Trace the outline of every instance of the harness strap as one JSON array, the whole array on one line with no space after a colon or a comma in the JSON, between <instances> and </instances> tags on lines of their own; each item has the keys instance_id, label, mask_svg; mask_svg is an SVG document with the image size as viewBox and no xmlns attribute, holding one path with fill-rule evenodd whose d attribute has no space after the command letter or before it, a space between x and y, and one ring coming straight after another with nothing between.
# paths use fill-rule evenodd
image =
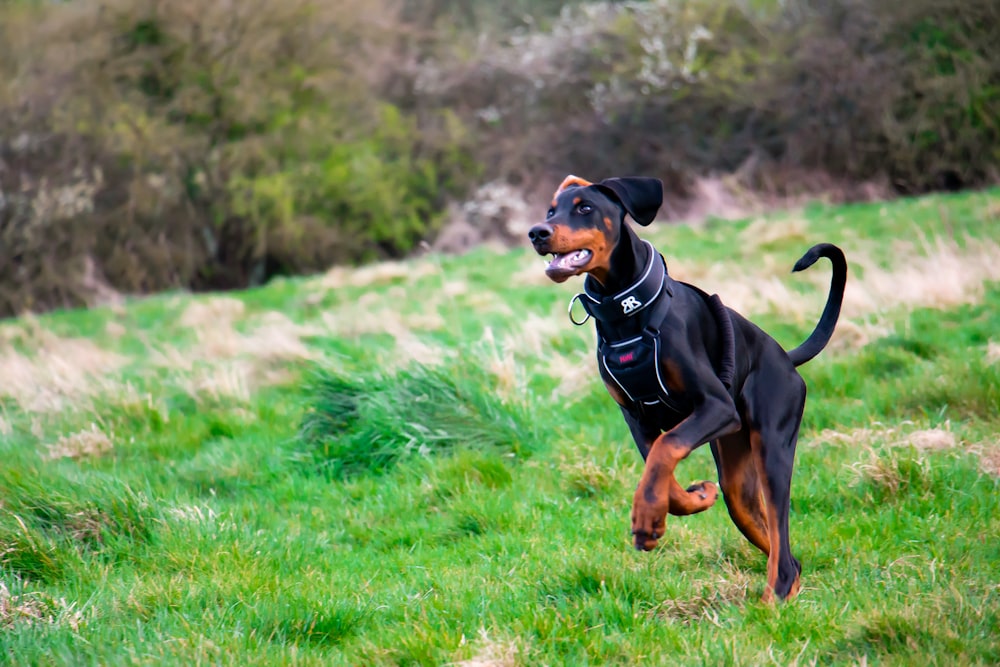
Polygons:
<instances>
[{"instance_id":1,"label":"harness strap","mask_svg":"<svg viewBox=\"0 0 1000 667\"><path fill-rule=\"evenodd\" d=\"M607 332L609 324L595 316L598 361L625 396L631 405L629 410L639 415L651 414L664 407L677 414L686 414L688 409L671 396L659 371L660 342L659 331L672 304L675 282L664 270L661 280L661 287L656 298L637 315L636 332L633 336L610 341Z\"/></svg>"},{"instance_id":2,"label":"harness strap","mask_svg":"<svg viewBox=\"0 0 1000 667\"><path fill-rule=\"evenodd\" d=\"M676 282L667 273L665 260L648 241L643 240L649 249L647 262L637 281L625 290L612 296L603 296L595 290L590 276L585 280L583 293L577 295L570 303L571 310L574 301L579 300L589 316L595 319L598 360L638 411L642 412L659 403L676 412L684 412L684 408L670 395L659 374L659 330L671 306ZM708 305L719 330L723 352L717 376L727 389L731 389L735 373L735 334L729 312L716 293L710 296L698 287L685 283L679 283L693 289ZM639 331L631 338L609 341L606 330L635 316L638 324L627 328ZM650 373L650 364L656 372Z\"/></svg>"},{"instance_id":3,"label":"harness strap","mask_svg":"<svg viewBox=\"0 0 1000 667\"><path fill-rule=\"evenodd\" d=\"M604 296L599 293L593 283L594 279L588 275L584 282L584 292L577 296L589 315L598 321L614 324L639 315L651 305L658 302L663 290L667 289L669 294L671 288L667 281L666 264L661 254L647 241L643 240L649 249L647 261L637 281L626 289L614 295Z\"/></svg>"}]
</instances>

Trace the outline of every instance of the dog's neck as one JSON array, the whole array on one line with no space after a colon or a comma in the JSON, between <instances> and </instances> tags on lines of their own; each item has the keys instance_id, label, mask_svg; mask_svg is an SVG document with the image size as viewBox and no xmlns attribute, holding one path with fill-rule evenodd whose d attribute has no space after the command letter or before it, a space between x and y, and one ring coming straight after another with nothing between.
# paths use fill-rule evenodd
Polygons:
<instances>
[{"instance_id":1,"label":"dog's neck","mask_svg":"<svg viewBox=\"0 0 1000 667\"><path fill-rule=\"evenodd\" d=\"M641 240L628 224L622 220L619 239L610 257L610 266L603 280L594 280L597 291L602 294L613 294L627 288L636 282L647 263L651 251L649 246Z\"/></svg>"},{"instance_id":2,"label":"dog's neck","mask_svg":"<svg viewBox=\"0 0 1000 667\"><path fill-rule=\"evenodd\" d=\"M618 341L633 337L651 326L655 329L661 324L672 301L673 290L662 256L647 242L641 240L633 234L628 234L627 243L632 246L630 251L619 259L617 279L613 284L601 285L591 273L585 281L583 294L577 295L588 315L595 318L598 334L601 338Z\"/></svg>"}]
</instances>

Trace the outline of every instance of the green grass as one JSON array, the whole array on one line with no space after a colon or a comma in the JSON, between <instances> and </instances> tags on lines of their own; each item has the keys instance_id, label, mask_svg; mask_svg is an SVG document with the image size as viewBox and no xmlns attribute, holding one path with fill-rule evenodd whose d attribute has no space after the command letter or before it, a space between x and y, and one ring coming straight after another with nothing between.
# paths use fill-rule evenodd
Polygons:
<instances>
[{"instance_id":1,"label":"green grass","mask_svg":"<svg viewBox=\"0 0 1000 667\"><path fill-rule=\"evenodd\" d=\"M749 315L790 348L808 333L822 308L829 276L823 263L804 275L787 273L797 257L814 241L837 241L852 260L851 286L878 297L874 271L902 271L947 240L970 272L964 299L927 301L855 300L842 321L843 337L802 370L810 389L792 492L792 546L803 565L803 593L789 605L764 605L765 559L738 534L721 505L700 515L671 519L657 551L639 554L629 547L629 503L642 467L619 414L593 371L593 331L566 321L564 305L579 284L547 285L538 260L522 250L427 258L384 269L292 280L225 297L240 303L170 294L110 307L0 323L0 456L0 662L11 664L471 664L480 665L735 664L997 664L1000 660L1000 488L1000 284L974 251L996 240L1000 193L990 192L841 207L819 205L766 219L644 229L664 252L674 273L702 276L728 302L741 284L761 285L774 275L809 312L761 300ZM716 478L710 453L702 447L678 470L682 482ZM65 343L76 337L121 356L116 362Z\"/></svg>"}]
</instances>

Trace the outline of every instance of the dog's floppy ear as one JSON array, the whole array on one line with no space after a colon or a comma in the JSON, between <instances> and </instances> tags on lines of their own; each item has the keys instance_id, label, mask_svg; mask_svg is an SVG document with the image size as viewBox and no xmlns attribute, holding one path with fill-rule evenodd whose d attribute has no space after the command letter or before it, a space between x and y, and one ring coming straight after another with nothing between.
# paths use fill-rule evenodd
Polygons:
<instances>
[{"instance_id":1,"label":"dog's floppy ear","mask_svg":"<svg viewBox=\"0 0 1000 667\"><path fill-rule=\"evenodd\" d=\"M640 225L647 226L653 221L663 200L663 184L660 179L644 177L623 177L606 179L594 185L610 194L621 203L632 218Z\"/></svg>"}]
</instances>

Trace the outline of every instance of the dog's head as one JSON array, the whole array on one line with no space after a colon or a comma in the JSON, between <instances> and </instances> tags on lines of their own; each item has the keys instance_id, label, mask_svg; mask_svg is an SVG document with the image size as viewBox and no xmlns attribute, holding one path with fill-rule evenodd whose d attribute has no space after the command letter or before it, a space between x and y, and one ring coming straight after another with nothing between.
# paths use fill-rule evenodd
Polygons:
<instances>
[{"instance_id":1,"label":"dog's head","mask_svg":"<svg viewBox=\"0 0 1000 667\"><path fill-rule=\"evenodd\" d=\"M662 202L663 186L659 179L640 177L611 178L595 183L571 175L566 177L555 193L544 222L534 225L529 231L528 236L536 252L541 255L553 254L553 258L546 268L546 275L555 282L562 282L575 275L589 273L603 283L610 269L612 254L621 237L625 213L629 215L639 224L645 226L652 222Z\"/></svg>"}]
</instances>

